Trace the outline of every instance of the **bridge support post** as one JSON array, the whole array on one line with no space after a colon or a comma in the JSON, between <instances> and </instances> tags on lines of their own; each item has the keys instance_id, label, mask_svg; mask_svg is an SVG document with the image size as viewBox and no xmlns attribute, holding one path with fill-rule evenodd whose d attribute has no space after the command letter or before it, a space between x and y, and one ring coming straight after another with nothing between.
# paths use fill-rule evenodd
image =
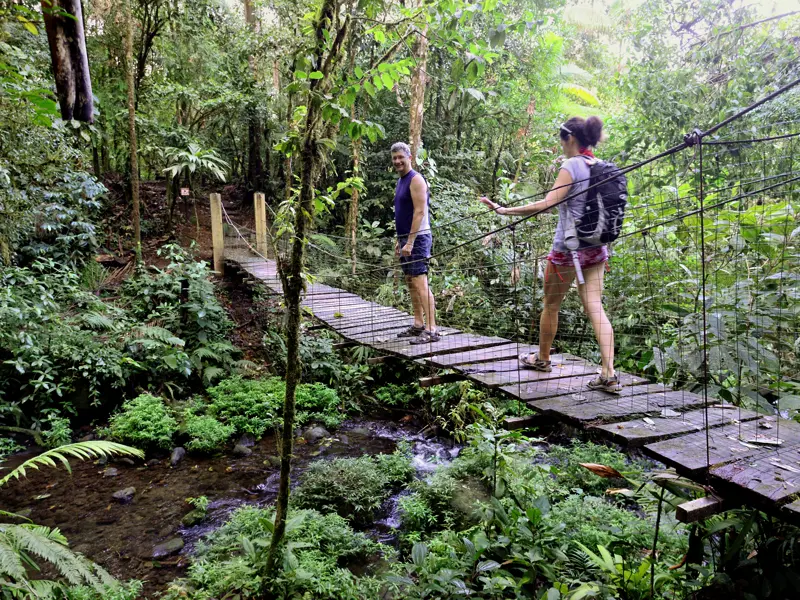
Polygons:
<instances>
[{"instance_id":1,"label":"bridge support post","mask_svg":"<svg viewBox=\"0 0 800 600\"><path fill-rule=\"evenodd\" d=\"M254 195L254 209L256 237L256 251L265 258L269 258L268 254L267 233L267 216L265 198L265 194L257 192Z\"/></svg>"},{"instance_id":2,"label":"bridge support post","mask_svg":"<svg viewBox=\"0 0 800 600\"><path fill-rule=\"evenodd\" d=\"M221 276L224 274L224 241L222 211L222 203L220 194L213 192L210 196L210 211L212 235L213 270Z\"/></svg>"}]
</instances>

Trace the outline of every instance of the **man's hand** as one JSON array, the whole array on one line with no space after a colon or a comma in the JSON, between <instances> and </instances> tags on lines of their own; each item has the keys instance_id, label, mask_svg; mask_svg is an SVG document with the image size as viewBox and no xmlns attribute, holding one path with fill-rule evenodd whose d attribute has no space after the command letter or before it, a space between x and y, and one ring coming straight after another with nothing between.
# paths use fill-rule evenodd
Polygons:
<instances>
[{"instance_id":1,"label":"man's hand","mask_svg":"<svg viewBox=\"0 0 800 600\"><path fill-rule=\"evenodd\" d=\"M399 241L396 241L394 251L395 256L398 257L400 256L400 246Z\"/></svg>"},{"instance_id":2,"label":"man's hand","mask_svg":"<svg viewBox=\"0 0 800 600\"><path fill-rule=\"evenodd\" d=\"M413 249L413 243L407 243L402 247L401 251L401 255L405 257L410 257Z\"/></svg>"},{"instance_id":3,"label":"man's hand","mask_svg":"<svg viewBox=\"0 0 800 600\"><path fill-rule=\"evenodd\" d=\"M499 214L503 214L499 210L503 208L498 204L493 202L488 198L484 196L479 197L479 201L491 209Z\"/></svg>"}]
</instances>

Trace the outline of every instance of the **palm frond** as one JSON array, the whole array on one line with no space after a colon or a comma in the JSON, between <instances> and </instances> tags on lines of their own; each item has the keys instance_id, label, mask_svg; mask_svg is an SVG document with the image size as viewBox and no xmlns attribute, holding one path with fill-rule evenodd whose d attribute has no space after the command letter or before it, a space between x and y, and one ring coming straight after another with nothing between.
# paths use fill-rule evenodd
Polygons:
<instances>
[{"instance_id":1,"label":"palm frond","mask_svg":"<svg viewBox=\"0 0 800 600\"><path fill-rule=\"evenodd\" d=\"M562 83L558 85L564 93L585 104L592 106L599 106L600 102L596 95L591 91L584 87L573 83Z\"/></svg>"},{"instance_id":2,"label":"palm frond","mask_svg":"<svg viewBox=\"0 0 800 600\"><path fill-rule=\"evenodd\" d=\"M13 470L0 480L0 487L4 486L11 479L18 479L25 476L28 470L33 469L38 470L40 466L58 467L56 461L60 461L67 470L71 472L71 468L67 459L68 456L84 460L98 458L102 456L108 457L117 454L144 458L143 451L131 447L110 441L92 440L93 441L79 442L65 445L45 452L24 462Z\"/></svg>"}]
</instances>

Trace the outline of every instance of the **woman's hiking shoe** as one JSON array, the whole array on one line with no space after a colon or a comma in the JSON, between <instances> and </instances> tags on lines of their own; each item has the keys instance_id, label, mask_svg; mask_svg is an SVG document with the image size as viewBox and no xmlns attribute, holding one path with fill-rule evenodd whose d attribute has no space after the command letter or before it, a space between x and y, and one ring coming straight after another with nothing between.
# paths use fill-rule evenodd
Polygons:
<instances>
[{"instance_id":1,"label":"woman's hiking shoe","mask_svg":"<svg viewBox=\"0 0 800 600\"><path fill-rule=\"evenodd\" d=\"M609 378L606 378L601 375L587 384L590 389L602 391L614 394L620 394L622 387L617 376L613 376Z\"/></svg>"},{"instance_id":2,"label":"woman's hiking shoe","mask_svg":"<svg viewBox=\"0 0 800 600\"><path fill-rule=\"evenodd\" d=\"M425 331L424 326L420 326L412 325L407 329L397 334L397 338L408 338L417 337L421 335Z\"/></svg>"},{"instance_id":3,"label":"woman's hiking shoe","mask_svg":"<svg viewBox=\"0 0 800 600\"><path fill-rule=\"evenodd\" d=\"M551 361L547 361L540 359L536 353L533 360L530 359L530 355L528 353L519 355L519 363L525 368L531 369L543 372L551 372L552 370Z\"/></svg>"},{"instance_id":4,"label":"woman's hiking shoe","mask_svg":"<svg viewBox=\"0 0 800 600\"><path fill-rule=\"evenodd\" d=\"M415 338L411 339L410 344L417 345L437 342L441 340L441 335L437 332L433 332L425 330Z\"/></svg>"}]
</instances>

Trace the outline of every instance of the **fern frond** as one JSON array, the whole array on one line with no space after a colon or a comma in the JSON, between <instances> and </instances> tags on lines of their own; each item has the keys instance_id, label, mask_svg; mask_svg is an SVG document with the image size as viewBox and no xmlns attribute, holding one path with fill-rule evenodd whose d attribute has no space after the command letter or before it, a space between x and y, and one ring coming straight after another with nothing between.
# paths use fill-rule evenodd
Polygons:
<instances>
[{"instance_id":1,"label":"fern frond","mask_svg":"<svg viewBox=\"0 0 800 600\"><path fill-rule=\"evenodd\" d=\"M92 330L101 330L110 331L115 329L116 327L115 321L103 314L95 312L90 312L81 316L81 321Z\"/></svg>"},{"instance_id":2,"label":"fern frond","mask_svg":"<svg viewBox=\"0 0 800 600\"><path fill-rule=\"evenodd\" d=\"M215 379L220 377L226 373L224 369L217 367L213 366L209 366L204 369L203 373L203 377L206 383L211 383Z\"/></svg>"},{"instance_id":3,"label":"fern frond","mask_svg":"<svg viewBox=\"0 0 800 600\"><path fill-rule=\"evenodd\" d=\"M130 336L133 340L154 340L176 346L183 347L185 344L184 340L180 339L167 329L162 327L143 325L133 329Z\"/></svg>"},{"instance_id":4,"label":"fern frond","mask_svg":"<svg viewBox=\"0 0 800 600\"><path fill-rule=\"evenodd\" d=\"M24 552L40 558L49 563L58 571L60 575L73 585L88 583L93 586L99 585L99 581L93 572L91 563L82 556L71 551L66 545L66 540L57 528L53 530L43 526L33 525L7 525L6 533L16 541L19 549Z\"/></svg>"},{"instance_id":5,"label":"fern frond","mask_svg":"<svg viewBox=\"0 0 800 600\"><path fill-rule=\"evenodd\" d=\"M231 363L232 368L238 371L246 371L251 370L257 368L257 364L252 361L244 359L238 360Z\"/></svg>"},{"instance_id":6,"label":"fern frond","mask_svg":"<svg viewBox=\"0 0 800 600\"><path fill-rule=\"evenodd\" d=\"M13 538L6 535L5 524L0 525L2 532L0 535L0 574L11 577L15 579L20 579L24 578L26 574L26 570L21 558L17 550Z\"/></svg>"},{"instance_id":7,"label":"fern frond","mask_svg":"<svg viewBox=\"0 0 800 600\"><path fill-rule=\"evenodd\" d=\"M78 442L61 446L43 453L26 461L10 472L0 480L0 488L13 478L17 479L26 476L27 470L32 469L38 470L40 466L57 467L56 460L60 461L67 470L71 472L71 468L67 459L68 456L84 460L98 458L102 456L122 455L133 456L144 458L143 451L118 443L99 440L94 440L83 442Z\"/></svg>"},{"instance_id":8,"label":"fern frond","mask_svg":"<svg viewBox=\"0 0 800 600\"><path fill-rule=\"evenodd\" d=\"M26 583L31 593L33 593L35 598L39 598L43 600L48 600L61 597L64 586L57 582L49 580L28 580Z\"/></svg>"},{"instance_id":9,"label":"fern frond","mask_svg":"<svg viewBox=\"0 0 800 600\"><path fill-rule=\"evenodd\" d=\"M217 353L212 350L206 346L201 346L195 350L192 354L192 359L205 360L217 360L220 358Z\"/></svg>"}]
</instances>

